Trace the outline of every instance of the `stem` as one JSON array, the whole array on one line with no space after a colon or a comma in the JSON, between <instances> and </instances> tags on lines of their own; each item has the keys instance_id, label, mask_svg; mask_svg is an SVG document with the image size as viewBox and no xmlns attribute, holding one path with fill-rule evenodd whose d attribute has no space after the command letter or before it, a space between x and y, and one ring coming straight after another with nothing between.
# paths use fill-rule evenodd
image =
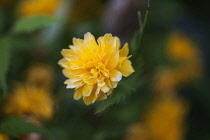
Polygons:
<instances>
[{"instance_id":1,"label":"stem","mask_svg":"<svg viewBox=\"0 0 210 140\"><path fill-rule=\"evenodd\" d=\"M144 33L144 29L145 29L146 23L147 23L148 15L150 10L150 0L148 0L148 5L147 5L147 8L142 26L140 27L140 32L139 32L140 34L139 34L139 41L137 42L138 46L140 46L142 42L143 34ZM139 52L139 49L138 49L138 52ZM140 47L139 47L140 48Z\"/></svg>"},{"instance_id":2,"label":"stem","mask_svg":"<svg viewBox=\"0 0 210 140\"><path fill-rule=\"evenodd\" d=\"M142 26L142 22L141 18L142 20L141 12L139 11L137 12L138 16L139 25L140 29Z\"/></svg>"}]
</instances>

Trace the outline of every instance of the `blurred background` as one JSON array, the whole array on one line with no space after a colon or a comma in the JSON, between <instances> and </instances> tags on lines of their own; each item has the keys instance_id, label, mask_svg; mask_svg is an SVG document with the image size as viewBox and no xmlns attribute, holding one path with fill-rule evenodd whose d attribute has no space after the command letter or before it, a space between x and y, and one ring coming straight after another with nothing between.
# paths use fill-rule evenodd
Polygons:
<instances>
[{"instance_id":1,"label":"blurred background","mask_svg":"<svg viewBox=\"0 0 210 140\"><path fill-rule=\"evenodd\" d=\"M151 0L151 7L141 44L136 43L139 39L140 22L143 22L147 6L147 0L0 0L0 106L0 140L69 140L210 140L210 100L210 94L209 90L210 76L209 35L210 37L209 1L187 0ZM126 90L119 85L112 94L126 95L110 101L100 102L87 106L80 100L76 102L73 98L73 90L66 89L64 84L65 78L62 73L62 69L57 63L62 58L60 51L72 44L72 37L82 38L86 32L90 32L97 38L107 33L120 37L121 45L127 42L129 43L130 52L135 72L131 78L124 78L120 82ZM141 19L136 13L141 10Z\"/></svg>"}]
</instances>

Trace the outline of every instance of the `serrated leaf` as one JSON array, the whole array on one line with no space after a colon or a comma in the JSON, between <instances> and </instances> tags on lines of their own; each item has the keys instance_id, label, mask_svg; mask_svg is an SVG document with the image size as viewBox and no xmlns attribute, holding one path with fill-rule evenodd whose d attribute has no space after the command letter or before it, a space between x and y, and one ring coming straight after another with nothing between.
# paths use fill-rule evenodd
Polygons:
<instances>
[{"instance_id":1,"label":"serrated leaf","mask_svg":"<svg viewBox=\"0 0 210 140\"><path fill-rule=\"evenodd\" d=\"M44 128L40 126L35 125L19 118L17 118L11 117L13 118L8 118L2 121L0 125L0 133L6 134L6 135L10 136L15 137L21 134L34 133L32 132L36 133L47 134L47 130Z\"/></svg>"},{"instance_id":2,"label":"serrated leaf","mask_svg":"<svg viewBox=\"0 0 210 140\"><path fill-rule=\"evenodd\" d=\"M124 88L121 90L116 92L111 95L105 100L100 103L96 110L96 113L99 113L103 111L112 105L116 103L117 103L123 99L133 91L135 90L133 89L129 89L131 90ZM126 91L123 91L123 89L126 89Z\"/></svg>"},{"instance_id":3,"label":"serrated leaf","mask_svg":"<svg viewBox=\"0 0 210 140\"><path fill-rule=\"evenodd\" d=\"M0 88L2 89L4 94L7 92L6 77L7 72L8 70L10 55L11 42L11 38L9 37L3 37L5 38L1 38L0 41Z\"/></svg>"},{"instance_id":4,"label":"serrated leaf","mask_svg":"<svg viewBox=\"0 0 210 140\"><path fill-rule=\"evenodd\" d=\"M12 30L12 33L30 33L34 31L42 28L45 27L45 26L55 22L56 20L54 18L47 16L35 16L31 17L23 18L17 21Z\"/></svg>"}]
</instances>

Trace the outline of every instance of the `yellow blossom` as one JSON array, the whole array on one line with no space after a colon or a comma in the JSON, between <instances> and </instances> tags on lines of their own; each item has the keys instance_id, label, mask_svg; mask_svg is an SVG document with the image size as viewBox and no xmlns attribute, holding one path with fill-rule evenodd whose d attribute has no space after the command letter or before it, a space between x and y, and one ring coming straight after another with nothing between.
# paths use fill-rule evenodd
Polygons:
<instances>
[{"instance_id":1,"label":"yellow blossom","mask_svg":"<svg viewBox=\"0 0 210 140\"><path fill-rule=\"evenodd\" d=\"M183 33L179 32L176 32L172 33L169 39L167 46L167 50L169 58L175 61L184 60L196 59L198 58L194 58L199 55L199 51L198 51L197 47L194 42Z\"/></svg>"},{"instance_id":2,"label":"yellow blossom","mask_svg":"<svg viewBox=\"0 0 210 140\"><path fill-rule=\"evenodd\" d=\"M111 94L113 89L117 87L118 82L122 79L122 75L126 77L135 71L134 70L129 59L132 56L128 56L129 51L127 42L120 51L120 41L118 37L114 37L110 34L106 34L102 37L99 37L96 43L95 37L91 33L87 33L84 35L84 39L79 39L73 38L73 45L70 45L70 49L63 49L61 53L64 58L59 61L59 65L63 66L63 74L69 79L64 82L67 84L67 88L74 88L75 90L74 95L74 99L77 100L83 97L84 103L88 105L97 101L103 100L107 98L107 96Z\"/></svg>"},{"instance_id":3,"label":"yellow blossom","mask_svg":"<svg viewBox=\"0 0 210 140\"><path fill-rule=\"evenodd\" d=\"M5 134L0 134L0 140L8 140L8 136L4 135Z\"/></svg>"},{"instance_id":4,"label":"yellow blossom","mask_svg":"<svg viewBox=\"0 0 210 140\"><path fill-rule=\"evenodd\" d=\"M180 32L176 32L172 34L169 40L167 47L167 53L169 58L174 62L178 64L176 67L171 70L173 74L174 79L175 79L177 84L181 85L184 83L191 81L196 78L199 77L202 71L202 61L200 53L198 47L192 40L182 33Z\"/></svg>"},{"instance_id":5,"label":"yellow blossom","mask_svg":"<svg viewBox=\"0 0 210 140\"><path fill-rule=\"evenodd\" d=\"M52 68L52 67L49 66L44 64L36 64L34 65L27 70L26 75L26 82L28 85L35 86L39 88L42 88L49 91L52 88L54 76L54 72Z\"/></svg>"},{"instance_id":6,"label":"yellow blossom","mask_svg":"<svg viewBox=\"0 0 210 140\"><path fill-rule=\"evenodd\" d=\"M58 8L59 2L62 0L21 0L18 7L18 13L20 17L25 17L37 15L53 15L55 12L56 8Z\"/></svg>"},{"instance_id":7,"label":"yellow blossom","mask_svg":"<svg viewBox=\"0 0 210 140\"><path fill-rule=\"evenodd\" d=\"M183 136L184 130L184 121L186 113L186 105L182 100L174 98L164 98L156 101L150 109L145 119L145 123L149 131L152 140L181 140Z\"/></svg>"},{"instance_id":8,"label":"yellow blossom","mask_svg":"<svg viewBox=\"0 0 210 140\"><path fill-rule=\"evenodd\" d=\"M53 103L52 99L48 93L45 90L30 86L20 86L14 90L14 93L9 95L4 106L4 110L5 114L10 115L14 115L22 117L26 116L30 118L32 116L43 119L48 119L52 116L53 110Z\"/></svg>"}]
</instances>

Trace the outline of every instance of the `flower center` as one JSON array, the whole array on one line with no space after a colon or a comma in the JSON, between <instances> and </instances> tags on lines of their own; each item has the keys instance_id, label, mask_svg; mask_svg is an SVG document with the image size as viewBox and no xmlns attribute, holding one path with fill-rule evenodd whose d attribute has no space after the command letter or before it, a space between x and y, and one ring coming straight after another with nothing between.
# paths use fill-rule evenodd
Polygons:
<instances>
[{"instance_id":1,"label":"flower center","mask_svg":"<svg viewBox=\"0 0 210 140\"><path fill-rule=\"evenodd\" d=\"M105 66L102 62L98 62L97 66L92 68L91 68L90 72L93 76L93 77L97 79L102 77L106 78L104 77L109 78L109 70L105 68Z\"/></svg>"}]
</instances>

